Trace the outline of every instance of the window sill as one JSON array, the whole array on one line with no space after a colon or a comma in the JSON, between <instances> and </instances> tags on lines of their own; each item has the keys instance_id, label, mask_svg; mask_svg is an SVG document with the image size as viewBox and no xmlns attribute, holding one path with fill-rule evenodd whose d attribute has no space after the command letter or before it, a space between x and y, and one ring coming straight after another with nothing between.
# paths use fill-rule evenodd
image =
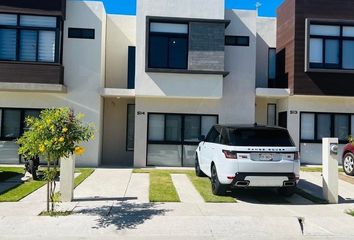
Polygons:
<instances>
[{"instance_id":1,"label":"window sill","mask_svg":"<svg viewBox=\"0 0 354 240\"><path fill-rule=\"evenodd\" d=\"M354 74L354 68L353 70L347 69L331 69L327 68L329 69L323 68L308 68L304 70L306 71L304 72L309 73L343 73Z\"/></svg>"},{"instance_id":2,"label":"window sill","mask_svg":"<svg viewBox=\"0 0 354 240\"><path fill-rule=\"evenodd\" d=\"M1 63L8 64L17 64L34 65L41 65L58 66L62 66L62 64L61 63L57 63L43 62L33 62L17 61L10 61L0 60L0 65Z\"/></svg>"},{"instance_id":3,"label":"window sill","mask_svg":"<svg viewBox=\"0 0 354 240\"><path fill-rule=\"evenodd\" d=\"M230 72L222 71L218 71L202 70L198 70L180 69L174 69L156 68L146 68L146 72L159 73L168 73L187 74L204 74L219 75L223 75L225 78L229 73Z\"/></svg>"},{"instance_id":4,"label":"window sill","mask_svg":"<svg viewBox=\"0 0 354 240\"><path fill-rule=\"evenodd\" d=\"M322 140L300 140L300 143L315 144L322 144ZM348 142L349 141L343 140L339 140L338 144L347 144Z\"/></svg>"}]
</instances>

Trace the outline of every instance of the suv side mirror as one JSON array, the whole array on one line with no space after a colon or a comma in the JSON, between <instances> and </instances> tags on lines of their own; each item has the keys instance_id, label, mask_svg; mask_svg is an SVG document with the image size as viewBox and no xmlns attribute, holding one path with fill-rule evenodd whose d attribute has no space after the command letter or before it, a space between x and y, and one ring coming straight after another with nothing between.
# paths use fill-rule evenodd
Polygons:
<instances>
[{"instance_id":1,"label":"suv side mirror","mask_svg":"<svg viewBox=\"0 0 354 240\"><path fill-rule=\"evenodd\" d=\"M202 135L197 139L201 142L205 141L205 135Z\"/></svg>"}]
</instances>

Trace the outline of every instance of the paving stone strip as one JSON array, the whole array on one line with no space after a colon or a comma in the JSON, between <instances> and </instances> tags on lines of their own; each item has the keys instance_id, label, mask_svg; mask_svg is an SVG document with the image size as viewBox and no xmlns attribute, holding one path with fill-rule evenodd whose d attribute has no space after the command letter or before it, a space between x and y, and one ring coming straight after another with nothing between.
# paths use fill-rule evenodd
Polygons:
<instances>
[{"instance_id":1,"label":"paving stone strip","mask_svg":"<svg viewBox=\"0 0 354 240\"><path fill-rule=\"evenodd\" d=\"M126 192L124 197L129 198L137 198L137 201L143 203L148 203L149 201L149 174L145 174L133 173L131 176Z\"/></svg>"},{"instance_id":2,"label":"paving stone strip","mask_svg":"<svg viewBox=\"0 0 354 240\"><path fill-rule=\"evenodd\" d=\"M185 174L171 174L172 180L181 201L181 202L190 203L203 203L204 201L193 185Z\"/></svg>"}]
</instances>

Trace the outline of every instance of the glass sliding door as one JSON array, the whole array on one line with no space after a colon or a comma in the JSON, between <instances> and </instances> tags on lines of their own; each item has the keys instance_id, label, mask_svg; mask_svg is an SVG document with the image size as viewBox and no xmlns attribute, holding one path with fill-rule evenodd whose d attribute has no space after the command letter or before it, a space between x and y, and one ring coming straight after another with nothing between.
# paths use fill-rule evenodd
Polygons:
<instances>
[{"instance_id":1,"label":"glass sliding door","mask_svg":"<svg viewBox=\"0 0 354 240\"><path fill-rule=\"evenodd\" d=\"M202 135L206 135L212 126L218 122L218 116L214 115L179 114L150 113L148 116L148 135L147 158L147 165L154 166L194 166L195 151L199 142L198 138Z\"/></svg>"}]
</instances>

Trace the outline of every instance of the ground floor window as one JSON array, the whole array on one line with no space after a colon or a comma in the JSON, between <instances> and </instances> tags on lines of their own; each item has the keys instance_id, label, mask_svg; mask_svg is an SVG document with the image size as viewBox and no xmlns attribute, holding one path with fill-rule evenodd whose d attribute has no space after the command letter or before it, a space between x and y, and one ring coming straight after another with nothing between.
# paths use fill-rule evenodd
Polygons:
<instances>
[{"instance_id":1,"label":"ground floor window","mask_svg":"<svg viewBox=\"0 0 354 240\"><path fill-rule=\"evenodd\" d=\"M196 148L199 142L198 138L202 135L207 135L208 132L213 125L218 123L218 116L216 115L177 114L153 113L149 113L148 118L148 134L147 157L147 165L158 166L193 166L195 153Z\"/></svg>"},{"instance_id":2,"label":"ground floor window","mask_svg":"<svg viewBox=\"0 0 354 240\"><path fill-rule=\"evenodd\" d=\"M354 125L351 124L354 123L354 114L332 113L316 113L302 112L300 118L300 132L301 142L307 142L320 143L322 140L322 138L329 137L334 137L339 139L339 141L343 143L347 141L349 135L354 135Z\"/></svg>"},{"instance_id":3,"label":"ground floor window","mask_svg":"<svg viewBox=\"0 0 354 240\"><path fill-rule=\"evenodd\" d=\"M23 121L27 118L25 117L31 116L38 117L41 110L35 109L20 109L4 108L0 108L0 139L3 140L11 141L16 139L20 137L27 129Z\"/></svg>"}]
</instances>

